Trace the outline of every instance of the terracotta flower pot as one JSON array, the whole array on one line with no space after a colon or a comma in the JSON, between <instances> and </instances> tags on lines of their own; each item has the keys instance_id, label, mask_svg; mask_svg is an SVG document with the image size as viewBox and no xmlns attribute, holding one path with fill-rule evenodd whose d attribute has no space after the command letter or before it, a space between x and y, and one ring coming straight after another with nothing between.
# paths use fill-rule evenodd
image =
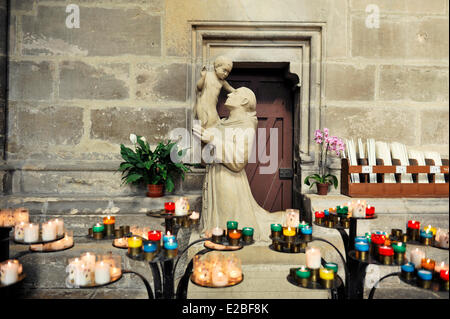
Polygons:
<instances>
[{"instance_id":1,"label":"terracotta flower pot","mask_svg":"<svg viewBox=\"0 0 450 319\"><path fill-rule=\"evenodd\" d=\"M316 183L317 187L317 194L320 195L326 195L328 194L329 186L331 184L327 183Z\"/></svg>"},{"instance_id":2,"label":"terracotta flower pot","mask_svg":"<svg viewBox=\"0 0 450 319\"><path fill-rule=\"evenodd\" d=\"M147 186L148 188L147 197L162 197L164 194L164 184L155 184L157 185L148 184Z\"/></svg>"}]
</instances>

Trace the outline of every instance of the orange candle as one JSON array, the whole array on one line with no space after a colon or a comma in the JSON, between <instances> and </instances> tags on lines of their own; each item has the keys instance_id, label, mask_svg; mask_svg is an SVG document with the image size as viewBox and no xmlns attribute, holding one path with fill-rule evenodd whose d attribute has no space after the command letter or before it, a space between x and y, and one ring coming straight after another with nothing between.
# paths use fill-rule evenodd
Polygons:
<instances>
[{"instance_id":1,"label":"orange candle","mask_svg":"<svg viewBox=\"0 0 450 319\"><path fill-rule=\"evenodd\" d=\"M422 268L433 272L435 268L435 261L431 259L422 258L421 264Z\"/></svg>"},{"instance_id":2,"label":"orange candle","mask_svg":"<svg viewBox=\"0 0 450 319\"><path fill-rule=\"evenodd\" d=\"M115 217L113 216L106 216L108 217L104 217L103 220L103 224L107 225L114 224L115 224Z\"/></svg>"},{"instance_id":3,"label":"orange candle","mask_svg":"<svg viewBox=\"0 0 450 319\"><path fill-rule=\"evenodd\" d=\"M237 239L241 238L241 233L239 232L236 229L234 230L233 231L229 233L229 237L232 239Z\"/></svg>"}]
</instances>

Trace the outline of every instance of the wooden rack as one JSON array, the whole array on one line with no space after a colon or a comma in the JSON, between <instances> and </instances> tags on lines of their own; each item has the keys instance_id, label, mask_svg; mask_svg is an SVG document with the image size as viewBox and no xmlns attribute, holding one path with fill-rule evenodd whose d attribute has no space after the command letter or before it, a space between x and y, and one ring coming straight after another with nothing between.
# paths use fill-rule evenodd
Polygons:
<instances>
[{"instance_id":1,"label":"wooden rack","mask_svg":"<svg viewBox=\"0 0 450 319\"><path fill-rule=\"evenodd\" d=\"M443 166L435 166L434 161L430 159L426 159L426 166L419 166L415 160L409 159L410 166L401 166L399 160L395 159L392 160L393 166L384 166L382 160L377 159L377 165L373 166L367 166L367 159L360 159L358 165L354 166L349 165L348 159L342 159L341 174L341 193L351 197L386 197L390 198L411 197L449 197L449 160L442 159ZM413 183L401 183L401 173L412 173ZM384 173L393 173L397 183L384 183ZM443 173L445 178L445 183L435 183L435 173ZM429 183L418 183L418 173L427 174ZM351 174L359 174L360 178L360 183L351 183ZM369 183L369 173L373 173L377 174L377 183Z\"/></svg>"}]
</instances>

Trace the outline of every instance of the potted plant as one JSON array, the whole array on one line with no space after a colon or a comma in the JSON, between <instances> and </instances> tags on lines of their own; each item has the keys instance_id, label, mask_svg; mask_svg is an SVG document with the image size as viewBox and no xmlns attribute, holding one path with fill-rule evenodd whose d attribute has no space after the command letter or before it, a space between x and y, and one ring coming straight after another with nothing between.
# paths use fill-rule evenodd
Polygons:
<instances>
[{"instance_id":1,"label":"potted plant","mask_svg":"<svg viewBox=\"0 0 450 319\"><path fill-rule=\"evenodd\" d=\"M176 154L181 157L185 150L179 151L176 143L169 140L165 143L159 142L153 152L145 138L134 134L130 134L130 140L133 144L135 149L134 151L121 143L121 155L124 160L120 165L118 171L122 171L122 184L143 184L147 185L148 191L147 196L152 197L161 197L164 193L164 189L169 192L173 191L175 186L174 181L177 175L180 175L184 181L185 172L190 170L186 165L180 162L172 161L171 155Z\"/></svg>"},{"instance_id":2,"label":"potted plant","mask_svg":"<svg viewBox=\"0 0 450 319\"><path fill-rule=\"evenodd\" d=\"M339 138L334 136L330 137L328 128L324 128L323 132L319 129L315 131L315 140L318 145L320 150L319 155L319 173L310 175L305 178L304 183L311 188L315 183L317 186L317 190L319 195L325 195L328 193L329 185L333 184L336 190L338 185L338 181L336 176L331 174L326 174L325 171L327 163L327 159L328 151L333 151L338 156L345 151L345 145L343 141Z\"/></svg>"}]
</instances>

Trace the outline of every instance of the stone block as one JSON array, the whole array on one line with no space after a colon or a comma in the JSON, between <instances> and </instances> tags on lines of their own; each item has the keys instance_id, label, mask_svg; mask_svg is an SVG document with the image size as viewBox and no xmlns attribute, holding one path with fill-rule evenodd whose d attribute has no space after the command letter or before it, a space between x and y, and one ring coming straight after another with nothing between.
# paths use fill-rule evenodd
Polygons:
<instances>
[{"instance_id":1,"label":"stone block","mask_svg":"<svg viewBox=\"0 0 450 319\"><path fill-rule=\"evenodd\" d=\"M117 56L129 54L134 55L146 55L159 56L161 49L160 29L161 30L160 16L151 15L139 7L110 9L95 7L86 7L80 6L80 28L67 28L65 24L66 17L70 14L65 12L66 6L52 6L38 5L38 16L23 16L22 30L23 34L23 55L60 55L99 56Z\"/></svg>"},{"instance_id":2,"label":"stone block","mask_svg":"<svg viewBox=\"0 0 450 319\"><path fill-rule=\"evenodd\" d=\"M129 97L128 79L129 75L129 66L125 64L101 64L97 66L90 65L82 62L75 62L65 61L60 66L60 73L59 94L61 99L87 99L118 100L125 99Z\"/></svg>"},{"instance_id":3,"label":"stone block","mask_svg":"<svg viewBox=\"0 0 450 319\"><path fill-rule=\"evenodd\" d=\"M178 63L166 65L158 65L146 63L139 63L136 68L136 98L139 100L158 102L165 101L176 101L183 102L186 100L187 86L187 65Z\"/></svg>"},{"instance_id":4,"label":"stone block","mask_svg":"<svg viewBox=\"0 0 450 319\"><path fill-rule=\"evenodd\" d=\"M352 43L351 52L353 57L378 58L417 59L431 59L444 60L448 59L449 50L448 49L448 19L444 18L404 19L404 20L380 18L380 28L367 28L365 25L365 19L354 17L352 20Z\"/></svg>"},{"instance_id":5,"label":"stone block","mask_svg":"<svg viewBox=\"0 0 450 319\"><path fill-rule=\"evenodd\" d=\"M374 100L375 82L375 66L368 66L358 67L353 65L335 64L326 64L326 75L325 79L326 83L326 89L325 93L328 100L343 100L347 101L360 100Z\"/></svg>"},{"instance_id":6,"label":"stone block","mask_svg":"<svg viewBox=\"0 0 450 319\"><path fill-rule=\"evenodd\" d=\"M448 146L449 126L449 110L448 109L444 110L430 110L422 111L420 116L421 122L421 145L432 144L443 144Z\"/></svg>"},{"instance_id":7,"label":"stone block","mask_svg":"<svg viewBox=\"0 0 450 319\"><path fill-rule=\"evenodd\" d=\"M414 124L418 115L415 110L398 108L394 109L367 107L327 107L325 116L324 127L328 127L333 134L342 138L360 138L364 141L368 138L389 142L394 141L403 143L407 145L414 145L417 132L416 127Z\"/></svg>"},{"instance_id":8,"label":"stone block","mask_svg":"<svg viewBox=\"0 0 450 319\"><path fill-rule=\"evenodd\" d=\"M31 11L33 8L36 2L35 0L11 0L10 4L11 6L11 10L18 11Z\"/></svg>"},{"instance_id":9,"label":"stone block","mask_svg":"<svg viewBox=\"0 0 450 319\"><path fill-rule=\"evenodd\" d=\"M39 157L48 150L51 146L62 146L75 145L79 143L83 132L83 125L79 125L83 122L83 109L77 107L51 106L35 107L28 103L14 103L10 103L9 121L9 125L8 152L25 158L31 158L35 156Z\"/></svg>"},{"instance_id":10,"label":"stone block","mask_svg":"<svg viewBox=\"0 0 450 319\"><path fill-rule=\"evenodd\" d=\"M186 179L182 182L182 186L183 192L201 192L202 190L205 174L206 173L186 173L185 178Z\"/></svg>"},{"instance_id":11,"label":"stone block","mask_svg":"<svg viewBox=\"0 0 450 319\"><path fill-rule=\"evenodd\" d=\"M20 61L22 62L11 61L9 65L9 100L48 100L51 98L53 89L53 80L54 66L49 62L42 62Z\"/></svg>"},{"instance_id":12,"label":"stone block","mask_svg":"<svg viewBox=\"0 0 450 319\"><path fill-rule=\"evenodd\" d=\"M342 57L347 55L347 1L316 0L312 6L308 0L287 0L282 2L273 0L243 2L233 3L228 1L214 0L206 2L202 0L167 0L165 3L164 38L167 54L173 56L187 56L190 52L191 38L189 26L190 21L241 21L245 23L256 21L265 22L282 21L286 23L311 22L327 23L327 56ZM233 29L240 31L239 26ZM259 31L256 26L253 31ZM282 30L289 30L288 28Z\"/></svg>"},{"instance_id":13,"label":"stone block","mask_svg":"<svg viewBox=\"0 0 450 319\"><path fill-rule=\"evenodd\" d=\"M95 109L91 111L91 118L92 124L90 134L91 138L106 140L112 143L120 143L129 144L129 137L130 133L146 137L147 141L151 144L155 144L168 138L168 134L173 128L186 128L186 117L184 108L160 108L156 109L148 108L122 108L114 107L103 109Z\"/></svg>"},{"instance_id":14,"label":"stone block","mask_svg":"<svg viewBox=\"0 0 450 319\"><path fill-rule=\"evenodd\" d=\"M401 13L410 14L420 15L435 14L444 14L446 10L446 0L431 0L425 2L421 0L400 0L396 1L386 0L379 0L375 2L372 0L351 0L350 6L352 10L365 11L368 5L374 4L378 6L381 14Z\"/></svg>"},{"instance_id":15,"label":"stone block","mask_svg":"<svg viewBox=\"0 0 450 319\"><path fill-rule=\"evenodd\" d=\"M396 66L392 65L385 65L380 67L380 87L379 98L382 100L410 100L420 102L444 102L448 101L448 68L429 67Z\"/></svg>"}]
</instances>

